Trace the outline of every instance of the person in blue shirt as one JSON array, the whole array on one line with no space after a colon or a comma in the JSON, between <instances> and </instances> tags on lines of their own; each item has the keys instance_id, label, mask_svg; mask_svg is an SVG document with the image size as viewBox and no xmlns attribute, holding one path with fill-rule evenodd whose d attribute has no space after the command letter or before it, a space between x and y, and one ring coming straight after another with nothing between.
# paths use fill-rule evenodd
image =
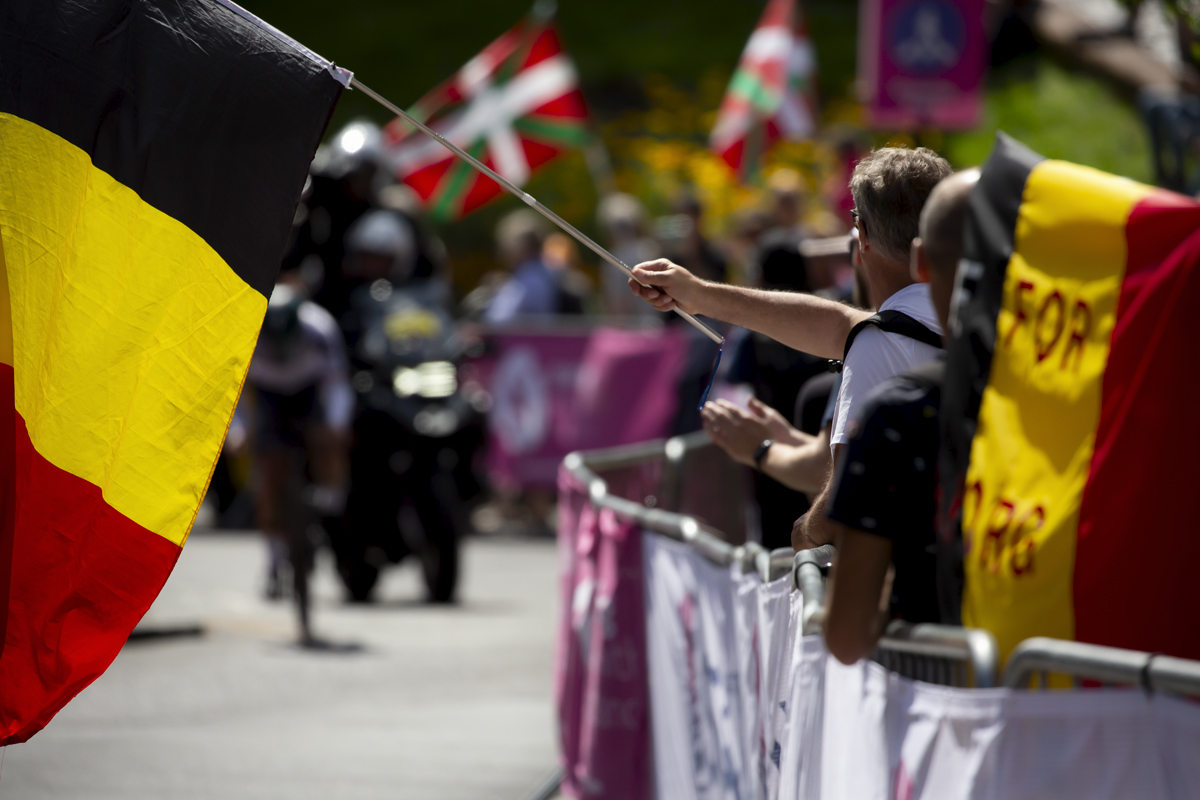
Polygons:
<instances>
[{"instance_id":1,"label":"person in blue shirt","mask_svg":"<svg viewBox=\"0 0 1200 800\"><path fill-rule=\"evenodd\" d=\"M555 314L560 312L561 296L558 274L547 266L542 258L542 249L545 238L545 229L539 217L531 211L519 210L505 217L497 227L497 239L501 259L512 268L509 277L501 286L487 308L483 318L489 323L505 323L523 316Z\"/></svg>"}]
</instances>

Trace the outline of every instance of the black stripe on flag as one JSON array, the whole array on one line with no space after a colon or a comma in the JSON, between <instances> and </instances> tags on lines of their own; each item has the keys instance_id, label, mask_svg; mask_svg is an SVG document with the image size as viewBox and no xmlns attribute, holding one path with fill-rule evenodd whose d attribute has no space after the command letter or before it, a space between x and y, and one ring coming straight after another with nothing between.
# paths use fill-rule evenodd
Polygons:
<instances>
[{"instance_id":1,"label":"black stripe on flag","mask_svg":"<svg viewBox=\"0 0 1200 800\"><path fill-rule=\"evenodd\" d=\"M342 88L325 67L214 0L6 0L0 4L0 110L39 125L89 153L94 164L203 238L247 284L269 296L309 164Z\"/></svg>"},{"instance_id":2,"label":"black stripe on flag","mask_svg":"<svg viewBox=\"0 0 1200 800\"><path fill-rule=\"evenodd\" d=\"M938 514L939 541L938 568L939 602L943 624L961 624L959 598L951 596L951 587L961 587L961 566L961 507L965 477L983 393L989 379L1007 266L1014 249L1015 230L1027 178L1035 165L1045 159L1003 133L998 133L993 150L982 169L980 180L972 191L964 224L964 251L957 272L954 334L947 351L947 362L940 417L941 437Z\"/></svg>"}]
</instances>

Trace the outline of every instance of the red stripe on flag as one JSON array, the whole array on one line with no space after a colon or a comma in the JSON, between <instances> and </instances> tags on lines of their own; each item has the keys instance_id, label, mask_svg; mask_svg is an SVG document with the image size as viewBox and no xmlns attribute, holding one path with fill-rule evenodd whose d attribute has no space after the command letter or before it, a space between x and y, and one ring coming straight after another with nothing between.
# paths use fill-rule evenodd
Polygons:
<instances>
[{"instance_id":1,"label":"red stripe on flag","mask_svg":"<svg viewBox=\"0 0 1200 800\"><path fill-rule=\"evenodd\" d=\"M474 178L470 188L464 197L459 215L464 216L479 208L505 192L498 184L482 174L477 174ZM494 164L489 157L484 163L491 168L496 169Z\"/></svg>"},{"instance_id":2,"label":"red stripe on flag","mask_svg":"<svg viewBox=\"0 0 1200 800\"><path fill-rule=\"evenodd\" d=\"M65 704L93 681L112 663L133 629L158 594L182 551L178 546L136 524L107 505L99 488L47 462L33 447L21 417L14 413L17 503L12 558L12 581L5 646L0 661L0 746L24 741L43 728ZM11 388L12 368L0 364L1 379Z\"/></svg>"},{"instance_id":3,"label":"red stripe on flag","mask_svg":"<svg viewBox=\"0 0 1200 800\"><path fill-rule=\"evenodd\" d=\"M1195 462L1200 449L1200 416L1194 411L1200 395L1200 340L1194 323L1200 300L1200 204L1160 191L1138 204L1128 218L1126 236L1129 254L1104 379L1094 453L1081 504L1073 588L1077 640L1200 659L1200 617L1192 611L1200 605L1200 582L1193 573L1200 560L1200 538L1195 529L1200 513L1200 492L1195 484Z\"/></svg>"},{"instance_id":4,"label":"red stripe on flag","mask_svg":"<svg viewBox=\"0 0 1200 800\"><path fill-rule=\"evenodd\" d=\"M434 194L443 178L456 161L456 157L449 153L445 159L406 176L404 180L418 195L423 202L428 202Z\"/></svg>"},{"instance_id":5,"label":"red stripe on flag","mask_svg":"<svg viewBox=\"0 0 1200 800\"><path fill-rule=\"evenodd\" d=\"M15 421L17 416L14 410L14 386L13 367L0 361L0 658L2 658L6 636L10 593L13 539L15 524L16 495L15 476ZM3 269L3 257L0 251L0 269ZM0 321L0 324L9 325L8 321Z\"/></svg>"},{"instance_id":6,"label":"red stripe on flag","mask_svg":"<svg viewBox=\"0 0 1200 800\"><path fill-rule=\"evenodd\" d=\"M578 89L574 89L569 92L538 107L529 113L583 121L587 120L587 111L582 92Z\"/></svg>"},{"instance_id":7,"label":"red stripe on flag","mask_svg":"<svg viewBox=\"0 0 1200 800\"><path fill-rule=\"evenodd\" d=\"M525 137L521 137L521 142L524 153L531 170L535 169L554 159L566 151L566 149L557 147Z\"/></svg>"},{"instance_id":8,"label":"red stripe on flag","mask_svg":"<svg viewBox=\"0 0 1200 800\"><path fill-rule=\"evenodd\" d=\"M562 47L557 35L556 30L552 27L548 27L540 32L532 45L528 56L520 67L526 69L544 60L556 56L562 52Z\"/></svg>"}]
</instances>

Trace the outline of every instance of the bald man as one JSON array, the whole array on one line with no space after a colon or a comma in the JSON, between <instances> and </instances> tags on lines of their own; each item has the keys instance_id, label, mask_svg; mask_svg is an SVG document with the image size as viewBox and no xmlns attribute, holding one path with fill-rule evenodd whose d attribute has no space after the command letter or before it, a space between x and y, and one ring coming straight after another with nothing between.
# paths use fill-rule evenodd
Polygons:
<instances>
[{"instance_id":1,"label":"bald man","mask_svg":"<svg viewBox=\"0 0 1200 800\"><path fill-rule=\"evenodd\" d=\"M851 426L846 453L835 476L826 515L834 531L838 553L826 610L824 630L828 650L843 663L853 663L870 652L890 618L916 622L940 622L936 567L934 521L937 459L940 442L938 417L944 361L940 359L881 383L867 398L861 418ZM961 257L963 221L970 192L979 179L979 170L967 170L943 180L931 193L919 219L919 237L913 240L910 264L914 280L927 284L943 331L950 331L949 319L957 265ZM884 592L890 573L893 577L889 591Z\"/></svg>"}]
</instances>

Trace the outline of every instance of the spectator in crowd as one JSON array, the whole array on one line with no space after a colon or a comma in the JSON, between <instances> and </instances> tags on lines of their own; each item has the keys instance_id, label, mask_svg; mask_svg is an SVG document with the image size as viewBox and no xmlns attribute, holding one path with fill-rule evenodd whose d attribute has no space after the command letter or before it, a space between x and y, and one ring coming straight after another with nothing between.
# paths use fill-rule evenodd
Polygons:
<instances>
[{"instance_id":1,"label":"spectator in crowd","mask_svg":"<svg viewBox=\"0 0 1200 800\"><path fill-rule=\"evenodd\" d=\"M660 247L646 232L647 213L641 201L631 195L613 192L601 200L598 211L598 222L608 237L610 252L628 266L651 260L660 254ZM606 266L600 272L605 313L616 315L634 315L648 317L656 316L653 307L640 302L627 291L626 279L620 271Z\"/></svg>"},{"instance_id":2,"label":"spectator in crowd","mask_svg":"<svg viewBox=\"0 0 1200 800\"><path fill-rule=\"evenodd\" d=\"M848 440L848 421L857 417L866 392L886 379L933 359L939 350L902 333L888 332L870 325L861 330L848 353L844 352L851 331L871 314L805 293L773 292L722 285L703 280L670 261L660 260L636 266L630 288L660 310L681 309L750 328L796 349L827 359L846 358L830 431L831 455L836 469ZM908 250L917 233L918 217L930 190L951 171L948 163L929 149L882 148L867 155L856 166L851 181L863 271L871 297L881 311L894 310L928 331L940 333L927 285L913 283L908 266ZM810 511L796 522L791 540L797 550L831 542L833 531L824 514L829 485L826 477ZM774 439L768 438L758 445L751 459L761 469L765 462L773 475L785 474L773 468ZM809 444L804 462L790 464L788 469L810 474L828 458ZM720 434L722 419L709 423ZM795 489L805 484L784 481Z\"/></svg>"},{"instance_id":3,"label":"spectator in crowd","mask_svg":"<svg viewBox=\"0 0 1200 800\"><path fill-rule=\"evenodd\" d=\"M546 234L544 222L535 212L523 209L512 213L502 219L497 228L497 242L501 261L509 267L511 272L487 307L484 318L491 323L509 322L519 316L553 314L560 312L560 290L557 276L544 262L542 254Z\"/></svg>"},{"instance_id":4,"label":"spectator in crowd","mask_svg":"<svg viewBox=\"0 0 1200 800\"><path fill-rule=\"evenodd\" d=\"M803 178L795 170L784 168L774 171L766 182L770 195L770 226L759 239L755 255L755 267L764 286L781 285L793 285L803 291L812 291L828 286L831 278L823 271L814 271L814 265L801 254L801 246L807 234L801 222Z\"/></svg>"},{"instance_id":5,"label":"spectator in crowd","mask_svg":"<svg viewBox=\"0 0 1200 800\"><path fill-rule=\"evenodd\" d=\"M690 192L683 192L676 197L673 205L674 215L659 220L658 233L666 258L680 265L702 280L724 283L728 280L728 268L726 258L703 234L703 210L700 200Z\"/></svg>"},{"instance_id":6,"label":"spectator in crowd","mask_svg":"<svg viewBox=\"0 0 1200 800\"><path fill-rule=\"evenodd\" d=\"M762 235L772 227L772 218L765 210L755 207L747 207L734 212L727 219L727 234L723 243L728 259L729 282L739 285L758 286L761 279L757 271L757 259L759 244ZM622 289L633 303L648 308L647 304L639 302L636 297L630 296L623 280Z\"/></svg>"},{"instance_id":7,"label":"spectator in crowd","mask_svg":"<svg viewBox=\"0 0 1200 800\"><path fill-rule=\"evenodd\" d=\"M542 260L555 275L559 289L559 314L581 314L585 312L591 294L592 284L590 279L582 270L582 262L578 248L574 240L565 234L556 231L547 236L543 245Z\"/></svg>"},{"instance_id":8,"label":"spectator in crowd","mask_svg":"<svg viewBox=\"0 0 1200 800\"><path fill-rule=\"evenodd\" d=\"M810 499L820 492L829 473L830 451L829 439L833 412L841 382L841 374L827 371L824 361L820 373L804 372L795 397L791 424L778 412L783 410L763 403L756 387L756 397L744 408L722 399L708 404L703 414L705 429L717 444L735 461L757 469L764 475L795 491L806 493ZM856 229L849 240L850 260L857 276L862 274ZM772 446L756 461L757 449L766 441L772 441ZM866 305L866 292L863 286L861 294L855 305ZM806 511L809 503L805 502L800 508Z\"/></svg>"},{"instance_id":9,"label":"spectator in crowd","mask_svg":"<svg viewBox=\"0 0 1200 800\"><path fill-rule=\"evenodd\" d=\"M764 428L771 424L780 438L787 438L791 431L784 418L792 415L801 386L814 375L827 374L827 361L796 350L760 333L746 332L735 347L728 379L733 382L751 384L755 397L749 414ZM772 291L809 291L810 285L806 260L800 252L801 233L799 222L801 178L794 170L782 169L772 174L768 182L774 198L771 221L775 224L759 237L755 258L757 286ZM808 499L797 491L780 483L768 474L760 473L753 476L763 546L771 548L789 545L792 525L797 515L808 508ZM766 432L746 447L745 462L752 465L752 455L762 441L773 436ZM740 411L739 407L730 403L717 403ZM725 441L714 434L714 439L720 444Z\"/></svg>"},{"instance_id":10,"label":"spectator in crowd","mask_svg":"<svg viewBox=\"0 0 1200 800\"><path fill-rule=\"evenodd\" d=\"M940 358L881 383L867 395L860 418L851 423L846 453L835 478L828 514L839 550L823 628L828 650L847 665L868 654L891 617L912 622L937 622L942 618L938 599L958 605L962 589L938 584L934 522L937 460L940 442L938 417L944 361ZM948 330L956 266L961 256L964 216L970 192L978 180L979 170L969 170L943 181L933 192L920 217L920 237L912 243L913 278L928 284L942 329Z\"/></svg>"}]
</instances>

